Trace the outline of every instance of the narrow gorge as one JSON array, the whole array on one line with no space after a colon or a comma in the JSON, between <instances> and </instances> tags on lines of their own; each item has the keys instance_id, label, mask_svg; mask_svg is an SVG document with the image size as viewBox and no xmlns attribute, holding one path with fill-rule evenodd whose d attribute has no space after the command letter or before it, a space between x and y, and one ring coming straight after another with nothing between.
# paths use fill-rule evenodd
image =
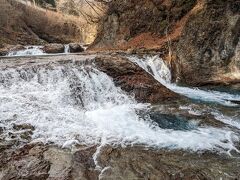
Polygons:
<instances>
[{"instance_id":1,"label":"narrow gorge","mask_svg":"<svg viewBox=\"0 0 240 180\"><path fill-rule=\"evenodd\" d=\"M178 179L214 179L240 179L240 51L239 47L240 23L240 1L229 0L225 1L201 0L129 0L125 1L115 0L108 1L98 0L17 0L1 0L0 21L0 166L0 180L16 179L43 180L69 180L122 179L126 180L147 179L153 180Z\"/></svg>"}]
</instances>

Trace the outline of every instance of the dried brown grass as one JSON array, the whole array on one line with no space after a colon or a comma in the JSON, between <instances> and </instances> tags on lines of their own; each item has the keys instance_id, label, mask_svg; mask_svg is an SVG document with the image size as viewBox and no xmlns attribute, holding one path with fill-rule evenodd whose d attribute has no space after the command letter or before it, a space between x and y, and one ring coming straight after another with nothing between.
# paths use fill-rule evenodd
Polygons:
<instances>
[{"instance_id":1,"label":"dried brown grass","mask_svg":"<svg viewBox=\"0 0 240 180\"><path fill-rule=\"evenodd\" d=\"M9 44L39 44L43 43L42 39L46 42L57 42L61 43L74 42L87 42L91 41L86 34L88 32L94 35L94 25L87 23L83 18L79 18L72 16L40 8L27 5L20 3L15 0L1 0L0 3L0 44L6 43Z\"/></svg>"}]
</instances>

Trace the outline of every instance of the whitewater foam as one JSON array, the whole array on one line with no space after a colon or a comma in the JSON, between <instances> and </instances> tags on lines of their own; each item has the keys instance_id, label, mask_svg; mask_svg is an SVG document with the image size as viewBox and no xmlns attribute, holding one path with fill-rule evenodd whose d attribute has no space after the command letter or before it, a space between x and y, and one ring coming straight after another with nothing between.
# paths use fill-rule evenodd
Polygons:
<instances>
[{"instance_id":1,"label":"whitewater foam","mask_svg":"<svg viewBox=\"0 0 240 180\"><path fill-rule=\"evenodd\" d=\"M137 103L133 98L125 94L120 88L116 87L110 77L91 66L81 66L69 63L65 65L47 65L11 68L2 69L0 73L0 124L10 129L13 123L20 124L27 123L31 124L36 128L32 137L35 141L42 141L45 143L54 143L60 146L66 147L70 147L74 144L96 145L101 144L103 139L105 139L105 144L120 145L124 146L138 144L154 147L173 148L187 149L196 151L203 150L209 150L228 151L236 149L233 143L239 139L234 133L228 130L209 127L199 127L195 129L187 131L180 131L159 128L150 118L143 118L138 115L138 110L147 111L149 105Z\"/></svg>"},{"instance_id":2,"label":"whitewater foam","mask_svg":"<svg viewBox=\"0 0 240 180\"><path fill-rule=\"evenodd\" d=\"M234 117L227 116L222 113L219 111L212 111L211 113L215 118L216 119L224 123L236 128L240 129L240 118L238 116Z\"/></svg>"},{"instance_id":3,"label":"whitewater foam","mask_svg":"<svg viewBox=\"0 0 240 180\"><path fill-rule=\"evenodd\" d=\"M7 55L8 56L26 56L39 55L43 55L45 54L43 50L41 49L44 47L40 46L26 46L25 49L21 50L14 51L10 51Z\"/></svg>"},{"instance_id":4,"label":"whitewater foam","mask_svg":"<svg viewBox=\"0 0 240 180\"><path fill-rule=\"evenodd\" d=\"M64 53L66 54L70 53L70 48L69 44L65 44L67 45L64 45Z\"/></svg>"}]
</instances>

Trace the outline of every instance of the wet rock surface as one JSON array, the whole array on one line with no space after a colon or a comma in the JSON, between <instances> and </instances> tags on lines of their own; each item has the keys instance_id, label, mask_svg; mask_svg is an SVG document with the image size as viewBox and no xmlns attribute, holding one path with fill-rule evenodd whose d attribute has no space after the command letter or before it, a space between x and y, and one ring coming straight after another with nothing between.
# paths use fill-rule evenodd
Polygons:
<instances>
[{"instance_id":1,"label":"wet rock surface","mask_svg":"<svg viewBox=\"0 0 240 180\"><path fill-rule=\"evenodd\" d=\"M125 178L126 179L205 179L232 178L238 178L239 174L238 170L239 166L237 159L225 157L224 156L214 155L210 153L202 154L191 153L187 153L183 151L170 151L149 149L145 149L140 147L124 148L115 148L107 147L102 153L99 160L105 167L109 167L102 173L103 179ZM230 169L226 168L230 165L230 166L234 165ZM226 174L226 170L228 171Z\"/></svg>"},{"instance_id":2,"label":"wet rock surface","mask_svg":"<svg viewBox=\"0 0 240 180\"><path fill-rule=\"evenodd\" d=\"M103 18L100 30L94 43L90 46L90 50L103 51L110 49L113 51L120 50L124 50L130 53L143 52L158 52L172 67L173 81L193 86L219 85L240 84L240 64L239 66L240 46L239 40L240 34L240 17L239 13L240 2L233 0L224 1L204 0L181 0L177 1L173 0L154 1L150 0L132 1L128 1L124 2L116 0L111 2L105 18Z\"/></svg>"},{"instance_id":3,"label":"wet rock surface","mask_svg":"<svg viewBox=\"0 0 240 180\"><path fill-rule=\"evenodd\" d=\"M96 150L96 147L85 147L79 148L74 151L63 149L57 147L44 145L40 143L35 144L27 144L21 148L8 149L0 152L1 159L0 174L0 179L4 180L13 179L37 179L42 180L49 179L76 180L83 179L87 180L108 179L148 179L152 180L157 179L186 179L238 179L240 176L239 171L240 165L237 158L230 157L226 155L220 155L209 153L194 153L183 151L174 151L151 149L140 147L129 147L125 148L106 146L101 148L101 150L97 157L98 167L94 162L93 156Z\"/></svg>"}]
</instances>

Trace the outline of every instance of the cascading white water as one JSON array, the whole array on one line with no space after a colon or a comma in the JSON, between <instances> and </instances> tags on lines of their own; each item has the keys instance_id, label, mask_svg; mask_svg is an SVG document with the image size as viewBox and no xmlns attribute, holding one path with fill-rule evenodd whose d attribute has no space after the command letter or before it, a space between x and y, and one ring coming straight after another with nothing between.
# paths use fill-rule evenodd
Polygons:
<instances>
[{"instance_id":1,"label":"cascading white water","mask_svg":"<svg viewBox=\"0 0 240 180\"><path fill-rule=\"evenodd\" d=\"M144 144L148 146L188 149L196 151L201 150L208 150L229 151L235 149L234 145L234 141L238 141L237 136L229 130L210 127L197 127L187 131L164 129L160 128L147 117L143 118L137 114L138 110L147 111L148 105L138 103L133 99L125 94L121 89L115 86L111 78L90 65L78 65L72 62L67 64L55 64L35 65L11 68L3 68L0 72L0 125L10 131L13 123L19 124L26 123L32 124L35 128L33 136L34 141L52 142L61 146L67 147L73 144L87 144L85 145L100 144L103 140L105 144L120 144L124 145L137 144Z\"/></svg>"},{"instance_id":2,"label":"cascading white water","mask_svg":"<svg viewBox=\"0 0 240 180\"><path fill-rule=\"evenodd\" d=\"M167 65L166 65L162 59L157 56L146 56L142 58L139 58L135 56L130 56L132 57L128 57L131 61L137 64L149 73L157 80L162 84L171 90L179 94L181 94L190 98L193 99L209 102L213 102L226 106L237 106L236 104L232 103L231 104L231 100L240 101L240 95L229 94L227 93L215 91L207 91L201 90L197 88L183 87L176 85L178 84L171 83L171 72ZM230 125L239 129L240 129L240 118L238 114L231 117L223 115L222 113L213 109L207 111L211 111L211 113L215 118L215 119ZM192 109L192 107L181 107L184 109L188 109L190 114L194 114L201 115L202 112L198 110L197 111Z\"/></svg>"},{"instance_id":3,"label":"cascading white water","mask_svg":"<svg viewBox=\"0 0 240 180\"><path fill-rule=\"evenodd\" d=\"M7 55L8 56L24 56L39 55L43 55L45 54L43 50L41 49L44 47L40 46L26 46L25 49L21 50L14 51L10 51Z\"/></svg>"},{"instance_id":4,"label":"cascading white water","mask_svg":"<svg viewBox=\"0 0 240 180\"><path fill-rule=\"evenodd\" d=\"M65 44L67 45L64 45L64 53L66 54L70 53L70 48L69 44Z\"/></svg>"},{"instance_id":5,"label":"cascading white water","mask_svg":"<svg viewBox=\"0 0 240 180\"><path fill-rule=\"evenodd\" d=\"M231 100L240 101L240 95L236 95L222 92L214 91L209 91L201 90L197 88L184 87L176 85L175 83L171 83L171 72L167 65L166 65L162 59L157 56L148 56L141 58L136 57L138 56L130 56L132 57L128 57L131 61L137 64L149 73L153 75L153 77L157 80L162 84L171 90L179 94L181 94L188 97L192 99L200 100L208 102L213 102L228 106L234 106L237 104L231 103Z\"/></svg>"}]
</instances>

